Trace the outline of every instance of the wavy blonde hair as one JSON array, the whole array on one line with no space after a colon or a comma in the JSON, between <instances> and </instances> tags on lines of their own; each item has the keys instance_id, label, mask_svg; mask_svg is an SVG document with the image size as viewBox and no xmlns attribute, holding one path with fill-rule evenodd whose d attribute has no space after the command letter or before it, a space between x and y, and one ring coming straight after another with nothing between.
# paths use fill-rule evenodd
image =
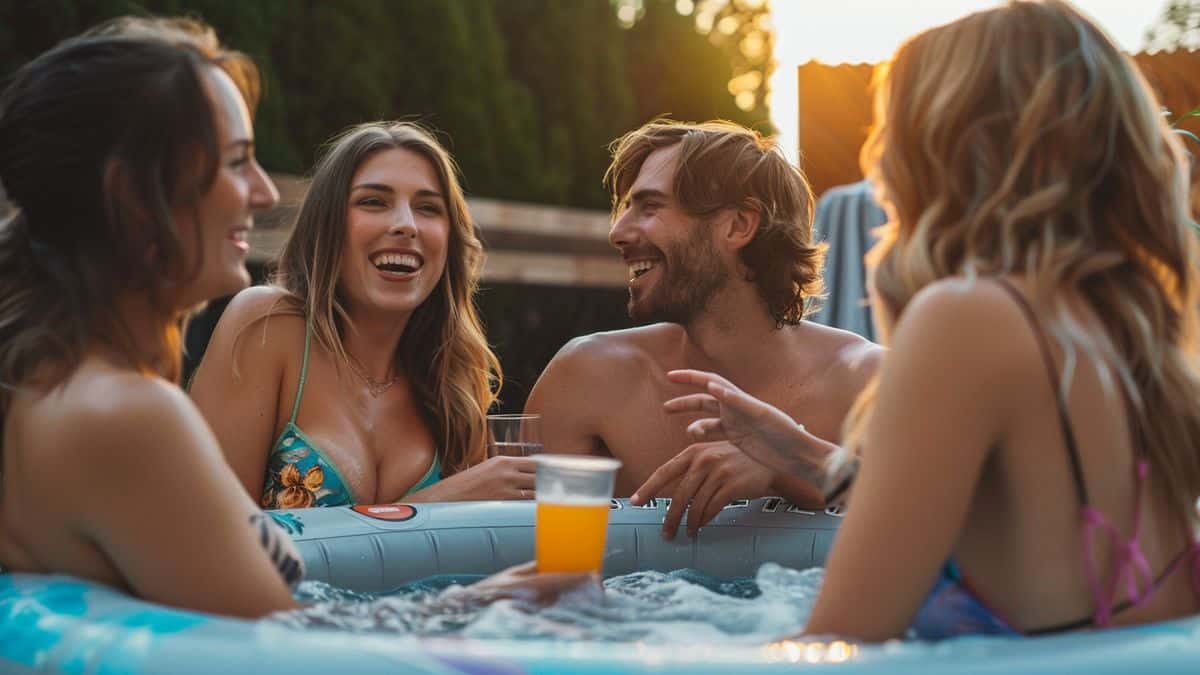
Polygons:
<instances>
[{"instance_id":1,"label":"wavy blonde hair","mask_svg":"<svg viewBox=\"0 0 1200 675\"><path fill-rule=\"evenodd\" d=\"M421 155L433 166L446 198L450 223L446 266L431 296L416 309L410 319L395 355L397 370L408 374L423 417L437 440L439 457L447 473L458 472L486 458L486 413L494 402L501 382L501 365L488 344L474 301L484 254L462 191L453 159L428 131L415 124L376 122L354 126L334 138L313 171L312 181L271 282L287 291L295 303L291 310L303 315L319 344L344 364L349 363L341 336L351 323L337 287L347 228L347 205L354 172L372 155L390 149L405 149Z\"/></svg>"},{"instance_id":2,"label":"wavy blonde hair","mask_svg":"<svg viewBox=\"0 0 1200 675\"><path fill-rule=\"evenodd\" d=\"M1153 94L1135 67L1100 29L1064 1L1018 2L970 16L911 38L876 76L876 120L860 158L890 216L869 258L883 339L918 291L942 278L1017 275L1027 280L1038 305L1048 310L1046 326L1071 363L1081 351L1100 365L1106 383L1125 389L1145 434L1149 458L1173 505L1194 517L1200 486L1200 381L1197 375L1197 244L1187 207L1187 182L1182 148L1163 120ZM861 441L874 390L870 385L847 421L848 448ZM1067 311L1066 297L1082 296L1094 311L1096 320L1082 321Z\"/></svg>"}]
</instances>

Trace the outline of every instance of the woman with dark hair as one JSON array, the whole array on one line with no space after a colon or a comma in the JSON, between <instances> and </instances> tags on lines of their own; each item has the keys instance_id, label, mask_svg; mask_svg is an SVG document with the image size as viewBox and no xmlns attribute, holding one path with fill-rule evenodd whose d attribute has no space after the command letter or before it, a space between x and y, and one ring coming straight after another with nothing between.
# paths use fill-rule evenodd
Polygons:
<instances>
[{"instance_id":1,"label":"woman with dark hair","mask_svg":"<svg viewBox=\"0 0 1200 675\"><path fill-rule=\"evenodd\" d=\"M0 481L0 564L14 572L65 573L113 585L161 603L248 617L293 605L287 586L303 572L289 544L237 487L207 424L175 384L180 372L180 320L191 307L242 288L250 281L243 262L254 213L276 204L278 193L255 159L249 103L258 95L254 68L243 56L219 49L214 36L192 24L126 21L127 33L114 25L63 43L21 68L0 99L0 180L18 211L0 230L0 403L3 414ZM273 562L260 542L265 539L280 553Z\"/></svg>"},{"instance_id":2,"label":"woman with dark hair","mask_svg":"<svg viewBox=\"0 0 1200 675\"><path fill-rule=\"evenodd\" d=\"M226 308L189 390L208 419L246 490L267 509L391 502L532 498L534 471L531 457L485 457L485 418L500 382L500 365L489 347L473 301L483 254L450 156L428 131L409 123L369 123L353 127L332 141L317 166L271 285L245 290Z\"/></svg>"},{"instance_id":3,"label":"woman with dark hair","mask_svg":"<svg viewBox=\"0 0 1200 675\"><path fill-rule=\"evenodd\" d=\"M876 121L861 158L889 217L869 258L876 320L891 351L846 424L845 450L824 442L779 411L710 372L678 371L668 377L703 390L666 403L671 412L711 414L688 427L697 440L725 437L764 465L829 486L828 501L849 493L847 509L807 631L876 640L914 633L929 640L965 634L1021 635L1154 622L1200 611L1200 544L1195 538L1200 480L1200 249L1188 212L1183 150L1135 66L1096 25L1064 1L1011 2L920 34L905 43L877 80Z\"/></svg>"}]
</instances>

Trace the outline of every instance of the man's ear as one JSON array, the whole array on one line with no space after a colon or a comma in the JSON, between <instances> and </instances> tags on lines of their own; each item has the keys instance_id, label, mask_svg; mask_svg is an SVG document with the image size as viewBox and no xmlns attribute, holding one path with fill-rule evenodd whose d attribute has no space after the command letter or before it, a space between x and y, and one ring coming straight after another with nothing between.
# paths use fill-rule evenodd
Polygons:
<instances>
[{"instance_id":1,"label":"man's ear","mask_svg":"<svg viewBox=\"0 0 1200 675\"><path fill-rule=\"evenodd\" d=\"M753 241L761 224L762 212L761 206L755 200L748 200L735 209L731 210L731 216L726 229L726 240L732 250L740 250Z\"/></svg>"}]
</instances>

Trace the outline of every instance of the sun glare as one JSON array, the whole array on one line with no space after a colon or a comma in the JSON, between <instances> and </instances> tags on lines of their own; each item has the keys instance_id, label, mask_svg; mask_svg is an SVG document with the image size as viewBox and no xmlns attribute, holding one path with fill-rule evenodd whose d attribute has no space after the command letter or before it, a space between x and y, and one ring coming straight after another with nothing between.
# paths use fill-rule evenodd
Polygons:
<instances>
[{"instance_id":1,"label":"sun glare","mask_svg":"<svg viewBox=\"0 0 1200 675\"><path fill-rule=\"evenodd\" d=\"M772 101L771 118L781 135L781 144L794 162L798 158L797 127L798 111L797 66L812 60L831 64L864 62L875 63L887 59L905 38L922 30L951 21L965 14L1000 4L994 0L834 0L828 3L809 0L771 0L775 36L774 53L776 65L771 81ZM1163 13L1167 0L1077 0L1074 5L1095 19L1128 52L1137 52L1143 48L1146 31Z\"/></svg>"}]
</instances>

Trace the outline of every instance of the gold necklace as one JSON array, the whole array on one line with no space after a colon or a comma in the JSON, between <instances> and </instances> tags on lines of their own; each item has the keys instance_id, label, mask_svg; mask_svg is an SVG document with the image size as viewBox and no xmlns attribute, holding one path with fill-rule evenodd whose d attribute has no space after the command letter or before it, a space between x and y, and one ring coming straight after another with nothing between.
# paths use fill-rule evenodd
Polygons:
<instances>
[{"instance_id":1,"label":"gold necklace","mask_svg":"<svg viewBox=\"0 0 1200 675\"><path fill-rule=\"evenodd\" d=\"M364 380L367 385L368 391L373 398L377 398L389 389L400 379L400 375L396 374L387 380L378 381L370 377L355 357L349 354L347 354L350 365L357 375Z\"/></svg>"}]
</instances>

